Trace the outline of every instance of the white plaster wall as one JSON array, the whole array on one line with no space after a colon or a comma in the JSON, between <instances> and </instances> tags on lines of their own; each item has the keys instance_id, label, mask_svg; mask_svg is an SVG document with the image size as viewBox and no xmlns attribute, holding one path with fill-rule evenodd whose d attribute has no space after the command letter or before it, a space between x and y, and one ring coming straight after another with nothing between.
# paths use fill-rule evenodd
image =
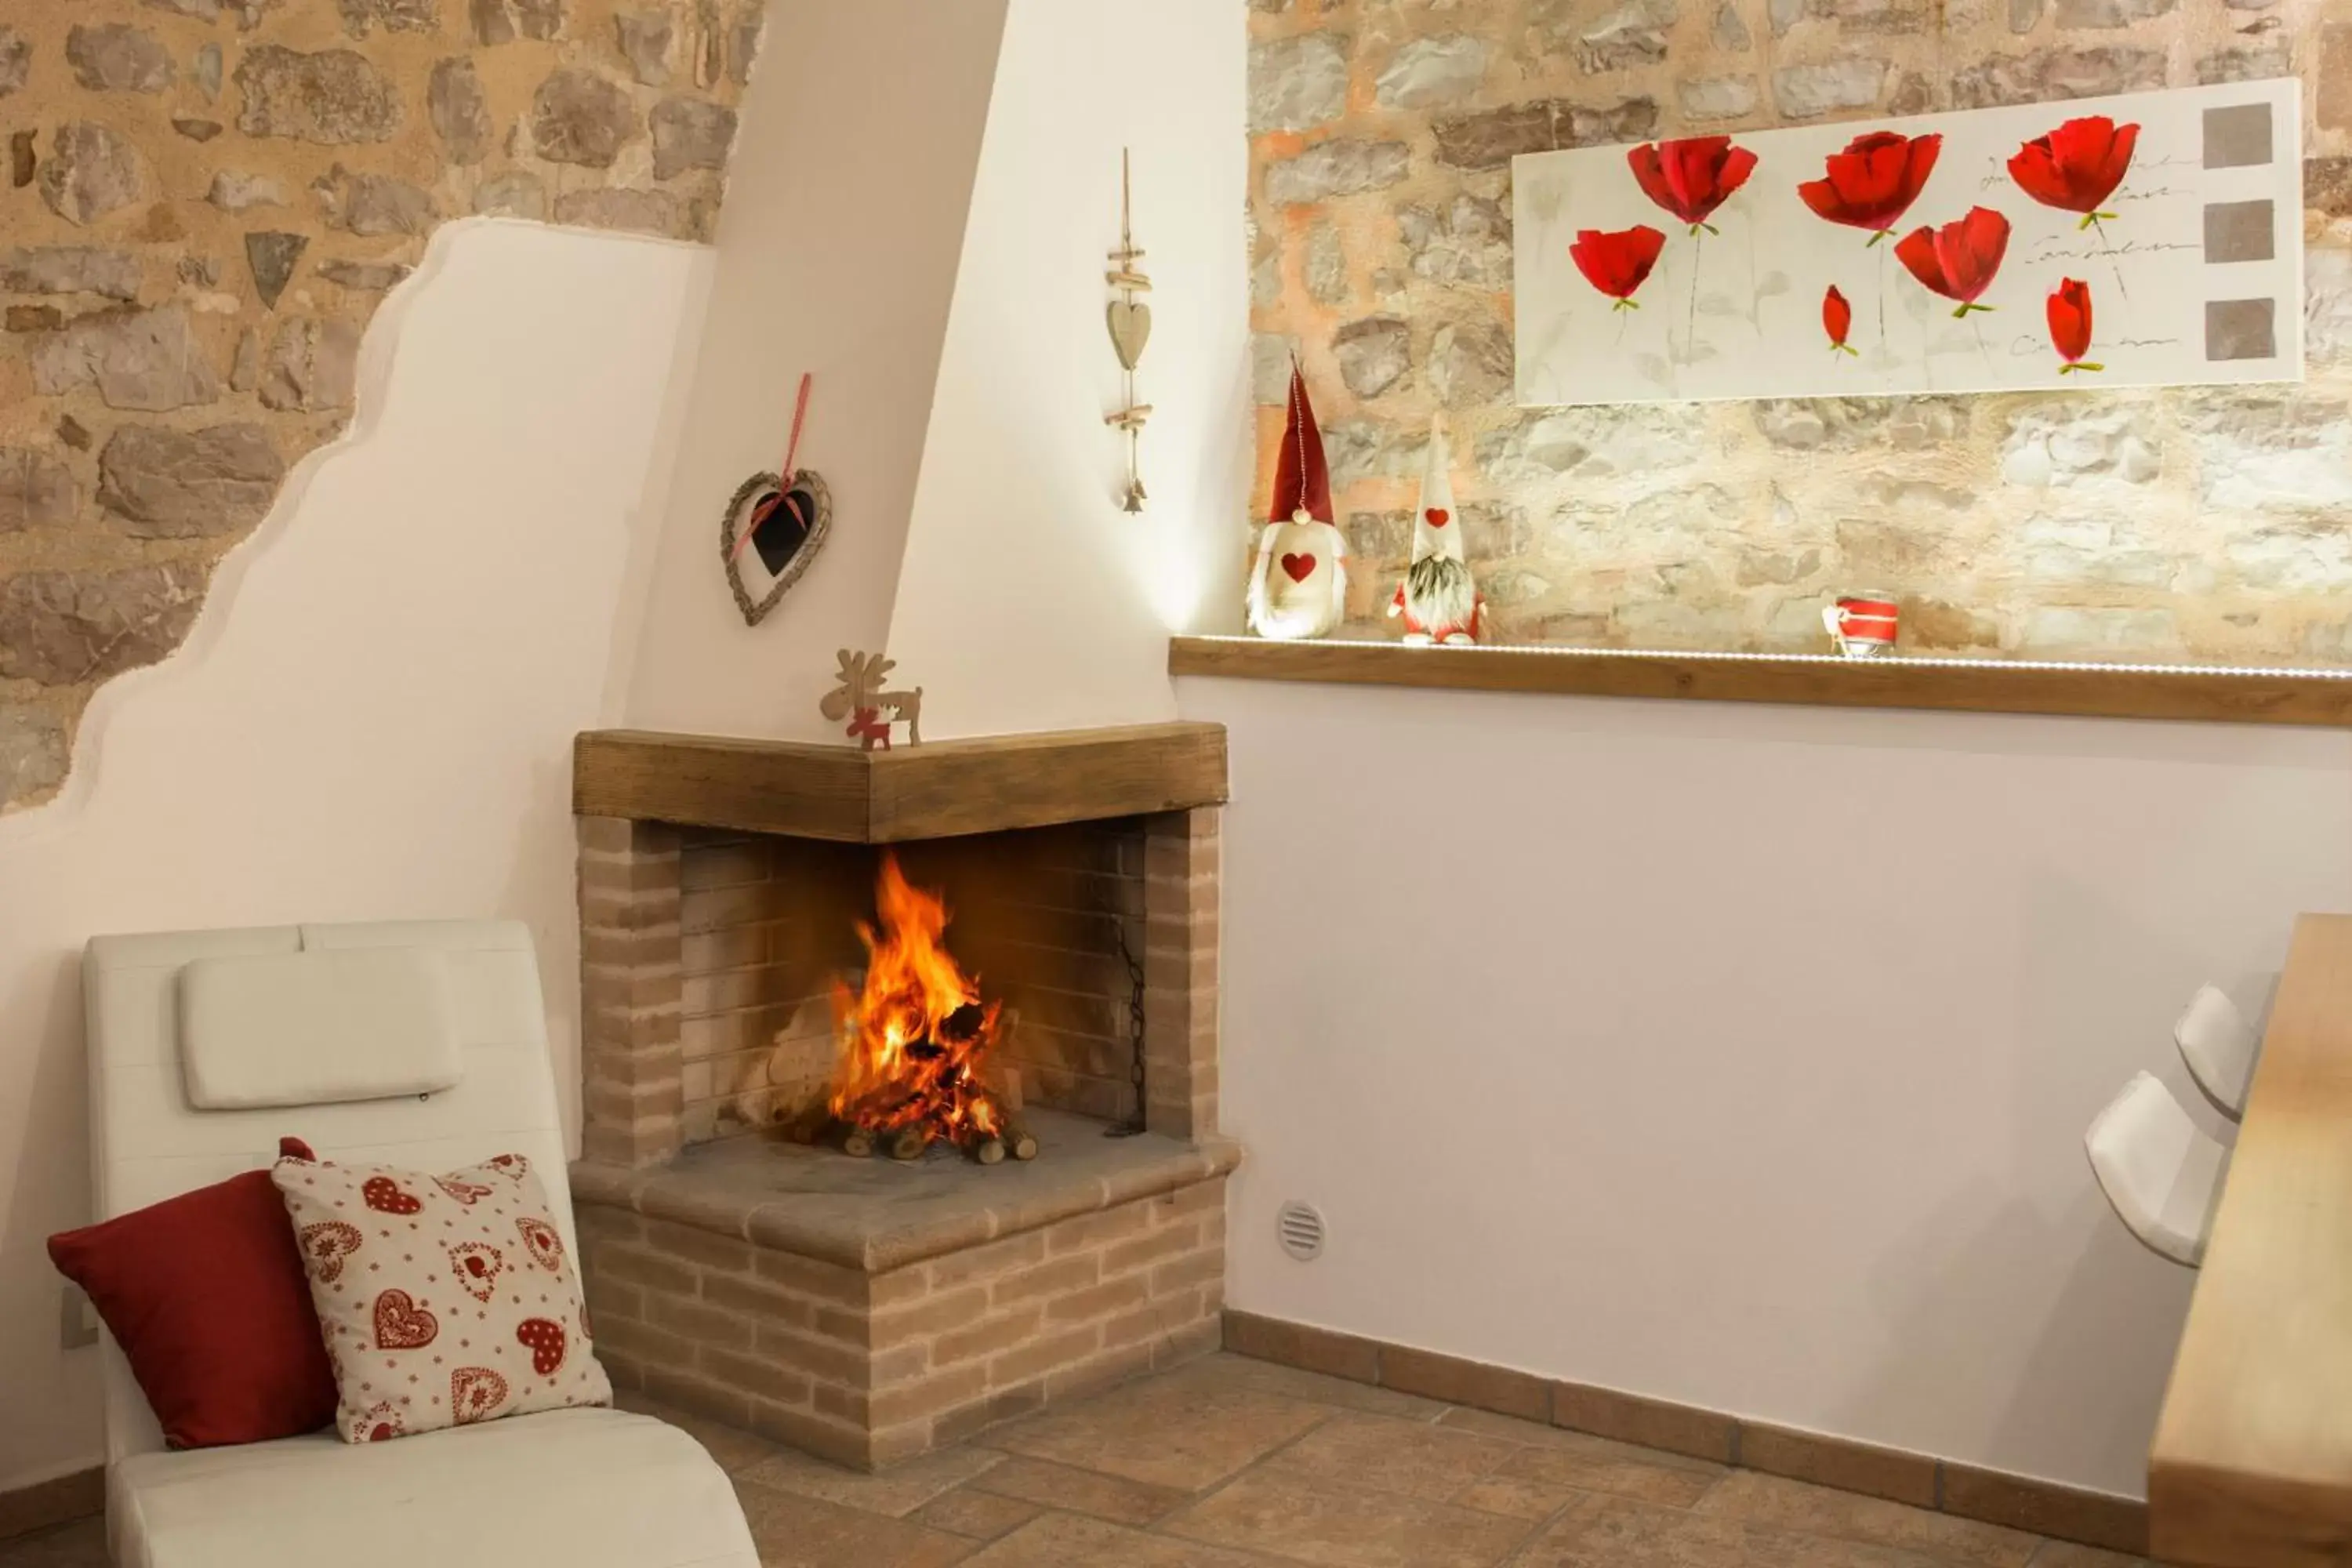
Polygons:
<instances>
[{"instance_id":1,"label":"white plaster wall","mask_svg":"<svg viewBox=\"0 0 2352 1568\"><path fill-rule=\"evenodd\" d=\"M839 738L815 710L835 678L836 648L883 647L907 539L1004 20L1006 0L772 0L760 67L748 91L717 237L719 266L658 549L640 605L627 721L639 728L780 738ZM742 479L782 463L802 373L816 377L800 462L825 476L835 505L831 540L810 571L761 627L747 628L727 588L718 548L722 510Z\"/></svg>"},{"instance_id":2,"label":"white plaster wall","mask_svg":"<svg viewBox=\"0 0 2352 1568\"><path fill-rule=\"evenodd\" d=\"M1012 0L888 640L902 679L924 686L926 734L938 737L1143 721L1174 716L1166 667L1166 631L1230 626L1237 617L1251 451L1246 228L1245 10L1240 0ZM1119 244L1120 148L1133 149L1137 243L1145 250L1156 327L1139 374L1139 397L1156 409L1141 446L1149 511L1125 514L1126 447L1102 416L1123 406L1121 376L1106 329L1108 254Z\"/></svg>"},{"instance_id":3,"label":"white plaster wall","mask_svg":"<svg viewBox=\"0 0 2352 1568\"><path fill-rule=\"evenodd\" d=\"M536 931L568 1121L576 1127L577 968L569 756L573 732L617 717L614 637L633 552L650 539L646 496L676 422L665 401L680 341L691 343L709 280L709 251L660 242L475 219L441 229L425 265L374 320L364 347L360 420L352 436L308 460L264 527L225 563L190 643L165 664L111 683L89 710L68 795L48 806L0 820L0 1489L97 1463L101 1447L94 1351L58 1351L60 1285L42 1249L47 1235L89 1219L87 1109L78 966L83 942L99 932L307 921L470 916L520 917Z\"/></svg>"},{"instance_id":4,"label":"white plaster wall","mask_svg":"<svg viewBox=\"0 0 2352 1568\"><path fill-rule=\"evenodd\" d=\"M2079 1142L2090 1118L2137 1068L2152 1069L2202 1111L2168 1036L2179 1007L2208 978L2262 1007L2298 910L2352 910L2352 735L2283 729L1530 698L1183 680L1183 714L1230 725L1234 799L1226 824L1223 1118L1250 1153L1234 1184L1231 1300L1236 1308L2134 1496L2193 1278L2131 1241L2097 1193ZM1273 1245L1273 1210L1294 1195L1325 1209L1333 1238L1323 1260L1299 1266Z\"/></svg>"}]
</instances>

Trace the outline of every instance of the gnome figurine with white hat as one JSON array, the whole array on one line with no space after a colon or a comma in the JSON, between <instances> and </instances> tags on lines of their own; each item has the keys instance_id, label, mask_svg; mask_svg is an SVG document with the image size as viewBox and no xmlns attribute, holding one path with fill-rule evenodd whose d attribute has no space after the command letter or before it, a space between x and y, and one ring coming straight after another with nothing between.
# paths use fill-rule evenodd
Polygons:
<instances>
[{"instance_id":1,"label":"gnome figurine with white hat","mask_svg":"<svg viewBox=\"0 0 2352 1568\"><path fill-rule=\"evenodd\" d=\"M1412 563L1389 607L1390 616L1403 616L1409 644L1474 645L1481 636L1484 603L1468 568L1450 475L1450 456L1445 422L1442 415L1434 417L1419 510L1414 520Z\"/></svg>"},{"instance_id":2,"label":"gnome figurine with white hat","mask_svg":"<svg viewBox=\"0 0 2352 1568\"><path fill-rule=\"evenodd\" d=\"M1334 521L1330 481L1322 441L1301 372L1294 361L1287 426L1276 469L1269 521L1263 529L1247 598L1250 626L1265 638L1282 640L1321 637L1338 627L1345 612L1345 542Z\"/></svg>"}]
</instances>

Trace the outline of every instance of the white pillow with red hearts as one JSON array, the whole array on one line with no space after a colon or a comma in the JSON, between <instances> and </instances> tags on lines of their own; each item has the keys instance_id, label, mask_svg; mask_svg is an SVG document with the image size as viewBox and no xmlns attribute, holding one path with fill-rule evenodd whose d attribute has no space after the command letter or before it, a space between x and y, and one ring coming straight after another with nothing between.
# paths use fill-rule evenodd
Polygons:
<instances>
[{"instance_id":1,"label":"white pillow with red hearts","mask_svg":"<svg viewBox=\"0 0 2352 1568\"><path fill-rule=\"evenodd\" d=\"M389 1167L281 1159L272 1172L292 1221L339 1392L337 1428L347 1442L377 1441L536 1411L612 1403L611 1383L593 1354L579 1281L541 1185L524 1157L509 1154L438 1177Z\"/></svg>"}]
</instances>

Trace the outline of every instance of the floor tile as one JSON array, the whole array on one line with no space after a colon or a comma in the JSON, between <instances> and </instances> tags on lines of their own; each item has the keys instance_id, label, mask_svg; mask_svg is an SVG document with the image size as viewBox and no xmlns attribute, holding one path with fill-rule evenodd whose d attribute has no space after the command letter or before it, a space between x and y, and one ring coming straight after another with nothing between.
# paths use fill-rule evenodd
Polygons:
<instances>
[{"instance_id":1,"label":"floor tile","mask_svg":"<svg viewBox=\"0 0 2352 1568\"><path fill-rule=\"evenodd\" d=\"M2031 1562L2032 1568L2151 1568L2147 1560L2088 1546L2053 1541L2044 1542Z\"/></svg>"},{"instance_id":2,"label":"floor tile","mask_svg":"<svg viewBox=\"0 0 2352 1568\"><path fill-rule=\"evenodd\" d=\"M1581 1434L1562 1432L1540 1444L1519 1448L1494 1472L1500 1478L1626 1497L1674 1508L1688 1508L1719 1484L1726 1472L1718 1468Z\"/></svg>"},{"instance_id":3,"label":"floor tile","mask_svg":"<svg viewBox=\"0 0 2352 1568\"><path fill-rule=\"evenodd\" d=\"M1637 1460L1657 1468L1681 1470L1713 1480L1729 1472L1726 1466L1693 1457L1642 1447L1582 1432L1476 1410L1455 1407L1441 1417L1439 1425L1447 1428L1501 1438L1522 1446L1588 1456L1605 1452Z\"/></svg>"},{"instance_id":4,"label":"floor tile","mask_svg":"<svg viewBox=\"0 0 2352 1568\"><path fill-rule=\"evenodd\" d=\"M698 1441L722 1468L731 1475L786 1450L761 1437L713 1420L684 1411L641 1394L624 1391L616 1394L615 1404L621 1409L649 1415L685 1431Z\"/></svg>"},{"instance_id":5,"label":"floor tile","mask_svg":"<svg viewBox=\"0 0 2352 1568\"><path fill-rule=\"evenodd\" d=\"M736 1488L765 1568L944 1568L961 1562L976 1549L973 1542L888 1517L740 1480Z\"/></svg>"},{"instance_id":6,"label":"floor tile","mask_svg":"<svg viewBox=\"0 0 2352 1568\"><path fill-rule=\"evenodd\" d=\"M1061 1462L1154 1485L1194 1491L1216 1485L1331 1415L1326 1406L1195 1381L1163 1376L1126 1386L1085 1405L1039 1414L990 1435L990 1444L1013 1453Z\"/></svg>"},{"instance_id":7,"label":"floor tile","mask_svg":"<svg viewBox=\"0 0 2352 1568\"><path fill-rule=\"evenodd\" d=\"M984 1472L969 1484L969 1489L1129 1526L1148 1525L1170 1513L1191 1499L1188 1492L1116 1478L1042 1460L1013 1457Z\"/></svg>"},{"instance_id":8,"label":"floor tile","mask_svg":"<svg viewBox=\"0 0 2352 1568\"><path fill-rule=\"evenodd\" d=\"M1254 1471L1174 1516L1160 1527L1161 1532L1226 1547L1253 1550L1328 1568L1493 1568L1529 1532L1528 1523L1444 1503L1304 1479L1263 1469Z\"/></svg>"},{"instance_id":9,"label":"floor tile","mask_svg":"<svg viewBox=\"0 0 2352 1568\"><path fill-rule=\"evenodd\" d=\"M1221 1352L1197 1361L1169 1374L1171 1380L1249 1390L1304 1402L1411 1420L1435 1421L1451 1407L1433 1400L1285 1365Z\"/></svg>"},{"instance_id":10,"label":"floor tile","mask_svg":"<svg viewBox=\"0 0 2352 1568\"><path fill-rule=\"evenodd\" d=\"M1945 1568L1939 1561L1907 1552L1861 1542L1824 1540L1721 1516L1702 1515L1628 1499L1587 1493L1573 1499L1558 1517L1509 1562L1509 1568Z\"/></svg>"},{"instance_id":11,"label":"floor tile","mask_svg":"<svg viewBox=\"0 0 2352 1568\"><path fill-rule=\"evenodd\" d=\"M791 1450L782 1450L742 1471L738 1479L894 1518L908 1515L937 1497L969 1481L1002 1461L1002 1456L990 1450L966 1447L948 1449L901 1463L879 1474L855 1471Z\"/></svg>"},{"instance_id":12,"label":"floor tile","mask_svg":"<svg viewBox=\"0 0 2352 1568\"><path fill-rule=\"evenodd\" d=\"M1446 1500L1482 1511L1533 1521L1547 1520L1575 1495L1571 1489L1511 1478L1488 1477L1465 1485Z\"/></svg>"},{"instance_id":13,"label":"floor tile","mask_svg":"<svg viewBox=\"0 0 2352 1568\"><path fill-rule=\"evenodd\" d=\"M1101 1521L1050 1512L965 1561L965 1568L1281 1568L1278 1563L1263 1556L1132 1531Z\"/></svg>"},{"instance_id":14,"label":"floor tile","mask_svg":"<svg viewBox=\"0 0 2352 1568\"><path fill-rule=\"evenodd\" d=\"M1972 1568L2024 1568L2042 1541L2024 1532L1756 1472L1734 1471L1696 1505L1697 1511L1816 1536L1864 1542L1923 1553Z\"/></svg>"},{"instance_id":15,"label":"floor tile","mask_svg":"<svg viewBox=\"0 0 2352 1568\"><path fill-rule=\"evenodd\" d=\"M0 1542L0 1568L108 1568L104 1519L93 1518Z\"/></svg>"},{"instance_id":16,"label":"floor tile","mask_svg":"<svg viewBox=\"0 0 2352 1568\"><path fill-rule=\"evenodd\" d=\"M908 1516L913 1522L971 1539L989 1542L1006 1534L1045 1511L1038 1504L978 1490L961 1489L945 1493Z\"/></svg>"},{"instance_id":17,"label":"floor tile","mask_svg":"<svg viewBox=\"0 0 2352 1568\"><path fill-rule=\"evenodd\" d=\"M1348 1484L1436 1501L1446 1501L1467 1485L1487 1476L1521 1450L1507 1441L1428 1424L1343 1412L1328 1419L1266 1461L1263 1473Z\"/></svg>"}]
</instances>

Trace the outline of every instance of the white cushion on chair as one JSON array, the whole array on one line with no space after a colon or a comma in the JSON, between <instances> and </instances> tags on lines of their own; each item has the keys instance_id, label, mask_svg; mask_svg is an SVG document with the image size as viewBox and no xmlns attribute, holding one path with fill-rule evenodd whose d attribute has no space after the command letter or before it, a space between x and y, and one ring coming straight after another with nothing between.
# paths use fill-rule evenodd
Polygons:
<instances>
[{"instance_id":1,"label":"white cushion on chair","mask_svg":"<svg viewBox=\"0 0 2352 1568\"><path fill-rule=\"evenodd\" d=\"M2095 1119L2085 1135L2085 1147L2099 1184L2120 1218L2139 1240L2164 1256L2193 1268L2200 1265L2221 1186L2226 1148L2197 1128L2168 1088L2143 1070Z\"/></svg>"},{"instance_id":2,"label":"white cushion on chair","mask_svg":"<svg viewBox=\"0 0 2352 1568\"><path fill-rule=\"evenodd\" d=\"M445 955L434 949L390 947L201 957L180 970L179 1024L188 1103L197 1110L222 1110L352 1102L428 1094L451 1088L463 1075L455 1000Z\"/></svg>"},{"instance_id":3,"label":"white cushion on chair","mask_svg":"<svg viewBox=\"0 0 2352 1568\"><path fill-rule=\"evenodd\" d=\"M729 1479L689 1436L651 1417L604 1409L549 1412L371 1445L345 1445L330 1433L247 1447L135 1455L110 1471L110 1535L117 1568L442 1568L450 1564L499 1564L516 1568L757 1568L759 1558Z\"/></svg>"}]
</instances>

